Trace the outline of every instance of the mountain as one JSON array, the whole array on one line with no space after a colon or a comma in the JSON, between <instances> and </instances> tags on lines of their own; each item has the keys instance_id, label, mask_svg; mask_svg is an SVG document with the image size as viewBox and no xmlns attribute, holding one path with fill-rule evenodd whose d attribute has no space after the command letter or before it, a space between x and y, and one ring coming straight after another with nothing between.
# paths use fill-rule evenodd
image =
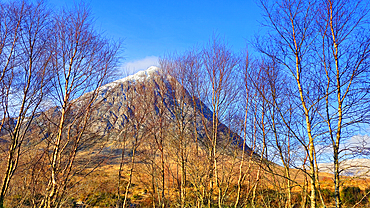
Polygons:
<instances>
[{"instance_id":1,"label":"mountain","mask_svg":"<svg viewBox=\"0 0 370 208\"><path fill-rule=\"evenodd\" d=\"M161 137L171 138L168 143L179 143L171 140L180 140L186 144L182 145L191 145L191 143L198 143L201 148L210 148L212 144L212 131L217 131L217 145L222 149L229 151L235 147L242 148L242 138L219 121L217 121L218 125L214 127L212 118L213 112L201 101L197 97L191 96L187 90L174 78L162 72L159 68L153 66L144 71L140 71L135 74L105 85L100 88L94 111L92 117L94 128L99 131L109 135L117 140L125 133L128 138L136 137L140 139L151 136ZM245 150L250 151L249 147L245 147Z\"/></svg>"}]
</instances>

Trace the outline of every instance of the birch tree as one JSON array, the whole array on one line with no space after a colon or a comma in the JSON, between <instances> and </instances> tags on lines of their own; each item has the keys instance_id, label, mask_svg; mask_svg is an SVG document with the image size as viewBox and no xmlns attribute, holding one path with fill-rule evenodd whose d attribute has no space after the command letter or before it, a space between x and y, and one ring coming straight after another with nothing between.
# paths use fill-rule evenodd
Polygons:
<instances>
[{"instance_id":1,"label":"birch tree","mask_svg":"<svg viewBox=\"0 0 370 208\"><path fill-rule=\"evenodd\" d=\"M94 30L90 13L83 5L79 5L71 9L64 9L53 19L53 32L50 45L52 53L52 66L51 70L54 75L52 80L51 95L57 107L55 113L50 114L44 113L45 119L54 123L51 133L47 139L49 151L49 179L39 207L56 207L61 206L62 200L67 192L67 187L71 186L70 182L76 172L75 165L75 160L83 146L93 141L96 137L100 137L93 128L91 117L94 107L95 101L98 95L100 86L108 81L117 62L117 52L119 48Z\"/></svg>"},{"instance_id":2,"label":"birch tree","mask_svg":"<svg viewBox=\"0 0 370 208\"><path fill-rule=\"evenodd\" d=\"M307 153L309 160L308 159L310 169L308 174L310 178L311 198L311 208L316 207L316 188L317 188L315 172L317 168L315 164L315 126L313 122L315 121L315 108L320 95L318 93L319 89L314 89L315 82L312 78L314 70L312 70L313 62L311 57L313 49L312 47L315 39L315 14L317 10L316 1L297 1L284 0L271 2L265 1L259 1L264 13L264 23L269 30L266 36L268 42L262 42L257 40L257 47L260 52L276 60L285 67L286 71L296 83L294 93L298 99L296 103L300 110L300 114L305 121L306 137L305 141L301 141L302 145Z\"/></svg>"},{"instance_id":3,"label":"birch tree","mask_svg":"<svg viewBox=\"0 0 370 208\"><path fill-rule=\"evenodd\" d=\"M1 87L0 98L0 114L1 118L0 129L0 133L6 141L6 147L4 151L0 153L2 161L6 163L0 173L1 178L2 176L0 195L0 207L4 207L4 200L8 190L12 178L16 172L21 156L25 138L30 134L29 130L34 119L40 110L40 105L47 90L47 86L49 79L49 74L48 69L50 66L51 53L48 49L50 34L50 14L43 3L34 3L20 2L0 3L1 10L0 17L0 83Z\"/></svg>"},{"instance_id":4,"label":"birch tree","mask_svg":"<svg viewBox=\"0 0 370 208\"><path fill-rule=\"evenodd\" d=\"M315 207L316 195L316 189L320 187L318 179L318 172L317 165L318 161L316 144L320 143L320 147L328 142L332 148L334 172L334 184L336 207L341 207L340 191L340 163L343 156L342 143L359 132L361 125L367 122L368 111L368 82L366 78L369 74L368 66L369 50L368 21L369 8L367 3L362 1L333 1L327 0L311 2L283 0L270 3L266 1L260 1L265 14L265 23L269 29L266 38L271 41L268 45L261 42L257 44L261 52L280 64L296 83L296 90L292 92L300 101L299 106L305 119L307 143L299 137L294 136L302 145L306 149L310 168L308 173L311 183L311 207ZM300 132L297 128L294 132Z\"/></svg>"},{"instance_id":5,"label":"birch tree","mask_svg":"<svg viewBox=\"0 0 370 208\"><path fill-rule=\"evenodd\" d=\"M320 11L317 23L320 36L318 42L318 57L321 63L322 73L326 75L323 80L325 92L325 107L320 115L327 125L327 137L330 138L333 154L335 202L338 208L342 207L340 196L340 188L341 184L340 175L341 170L340 165L342 152L341 148L344 141L355 134L358 124L366 123L369 112L368 106L369 94L366 89L369 85L368 78L370 72L368 68L370 51L369 22L369 7L367 2L361 1L335 1L328 0L320 2Z\"/></svg>"}]
</instances>

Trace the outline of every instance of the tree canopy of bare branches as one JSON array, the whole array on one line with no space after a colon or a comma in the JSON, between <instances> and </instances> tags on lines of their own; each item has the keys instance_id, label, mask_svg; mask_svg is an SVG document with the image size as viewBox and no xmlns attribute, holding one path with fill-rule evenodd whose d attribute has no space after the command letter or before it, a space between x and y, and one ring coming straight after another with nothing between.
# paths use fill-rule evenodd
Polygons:
<instances>
[{"instance_id":1,"label":"tree canopy of bare branches","mask_svg":"<svg viewBox=\"0 0 370 208\"><path fill-rule=\"evenodd\" d=\"M91 134L89 127L91 110L100 86L109 80L117 63L117 53L120 46L105 38L94 29L90 13L85 5L78 5L71 9L66 9L53 13L45 3L32 3L24 1L17 1L6 3L1 3L1 17L0 28L1 44L0 48L1 66L0 82L1 86L1 120L0 131L3 138L2 144L1 161L4 165L0 174L2 178L0 198L0 207L2 207L12 178L16 172L23 153L29 149L30 145L40 144L43 150L31 150L43 152L42 157L48 157L50 178L40 206L57 206L64 195L70 179L74 172L73 168L76 154ZM39 140L31 135L36 131L40 131ZM84 94L84 99L75 99ZM37 161L41 159L33 158Z\"/></svg>"}]
</instances>

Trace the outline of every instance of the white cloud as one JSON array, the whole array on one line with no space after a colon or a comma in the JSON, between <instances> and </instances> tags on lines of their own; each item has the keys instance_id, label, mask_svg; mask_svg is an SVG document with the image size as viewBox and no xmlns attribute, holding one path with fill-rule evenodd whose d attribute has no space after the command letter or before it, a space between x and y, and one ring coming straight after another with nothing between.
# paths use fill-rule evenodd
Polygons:
<instances>
[{"instance_id":1,"label":"white cloud","mask_svg":"<svg viewBox=\"0 0 370 208\"><path fill-rule=\"evenodd\" d=\"M369 177L370 169L370 160L365 158L361 159L356 158L358 159L351 159L345 160L340 162L340 170L342 175L351 176L355 176L359 177L361 176L365 177ZM323 172L328 172L333 174L334 172L333 163L319 163L318 166L319 170Z\"/></svg>"},{"instance_id":2,"label":"white cloud","mask_svg":"<svg viewBox=\"0 0 370 208\"><path fill-rule=\"evenodd\" d=\"M370 136L366 135L357 135L352 137L342 145L342 149L346 149L349 153L350 154L361 155L365 155L369 156L370 154Z\"/></svg>"},{"instance_id":3,"label":"white cloud","mask_svg":"<svg viewBox=\"0 0 370 208\"><path fill-rule=\"evenodd\" d=\"M158 66L158 57L156 56L148 56L142 59L129 62L123 65L122 68L123 73L127 75L131 75L139 71L144 70L145 70L151 66Z\"/></svg>"}]
</instances>

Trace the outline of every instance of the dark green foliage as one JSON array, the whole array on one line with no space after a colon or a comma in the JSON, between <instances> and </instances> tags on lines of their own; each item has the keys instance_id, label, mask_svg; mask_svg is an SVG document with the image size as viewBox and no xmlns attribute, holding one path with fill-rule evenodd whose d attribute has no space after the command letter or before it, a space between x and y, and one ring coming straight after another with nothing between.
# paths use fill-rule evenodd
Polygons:
<instances>
[{"instance_id":1,"label":"dark green foliage","mask_svg":"<svg viewBox=\"0 0 370 208\"><path fill-rule=\"evenodd\" d=\"M334 201L333 198L334 200L334 192L332 190L325 188L326 189L321 189L321 195L323 199L323 200L326 204L330 203Z\"/></svg>"},{"instance_id":2,"label":"dark green foliage","mask_svg":"<svg viewBox=\"0 0 370 208\"><path fill-rule=\"evenodd\" d=\"M90 194L84 201L87 202L85 203L91 206L106 207L113 207L115 206L117 201L117 197L115 194L107 192L98 192Z\"/></svg>"},{"instance_id":3,"label":"dark green foliage","mask_svg":"<svg viewBox=\"0 0 370 208\"><path fill-rule=\"evenodd\" d=\"M366 188L364 194L365 195L367 196L364 198L364 203L366 203L370 204L370 187L368 188Z\"/></svg>"},{"instance_id":4,"label":"dark green foliage","mask_svg":"<svg viewBox=\"0 0 370 208\"><path fill-rule=\"evenodd\" d=\"M351 186L347 186L343 188L341 192L341 198L344 205L353 205L360 201L363 197L364 196L363 193L359 187Z\"/></svg>"},{"instance_id":5,"label":"dark green foliage","mask_svg":"<svg viewBox=\"0 0 370 208\"><path fill-rule=\"evenodd\" d=\"M262 205L265 207L283 207L286 199L285 195L278 190L268 189L263 189L258 193L260 200L260 201L256 203Z\"/></svg>"}]
</instances>

